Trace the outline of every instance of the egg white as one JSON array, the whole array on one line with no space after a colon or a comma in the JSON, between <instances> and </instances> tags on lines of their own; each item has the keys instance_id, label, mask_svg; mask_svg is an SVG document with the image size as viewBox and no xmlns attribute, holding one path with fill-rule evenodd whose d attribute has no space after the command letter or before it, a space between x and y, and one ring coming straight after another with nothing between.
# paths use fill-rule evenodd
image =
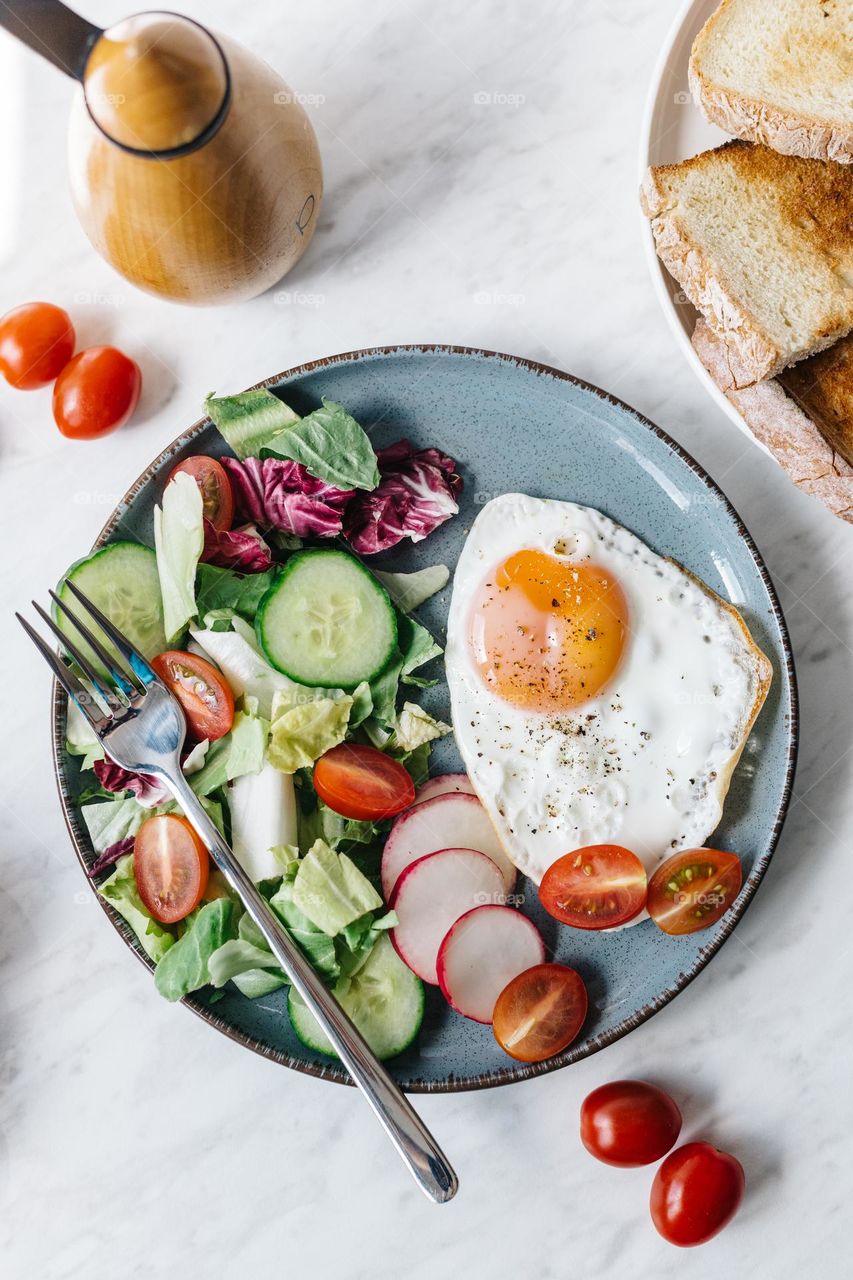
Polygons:
<instances>
[{"instance_id":1,"label":"egg white","mask_svg":"<svg viewBox=\"0 0 853 1280\"><path fill-rule=\"evenodd\" d=\"M484 506L471 529L455 570L445 657L455 738L473 784L514 864L538 884L549 865L566 853L589 844L616 843L632 849L650 870L678 848L701 846L718 825L730 777L771 682L771 665L752 640L740 614L679 565L656 554L635 535L596 510L560 501L507 493ZM619 669L603 692L569 711L551 715L515 707L484 684L469 645L469 623L474 600L487 575L514 552L536 548L566 562L591 562L604 568L619 581L629 606L629 632Z\"/></svg>"}]
</instances>

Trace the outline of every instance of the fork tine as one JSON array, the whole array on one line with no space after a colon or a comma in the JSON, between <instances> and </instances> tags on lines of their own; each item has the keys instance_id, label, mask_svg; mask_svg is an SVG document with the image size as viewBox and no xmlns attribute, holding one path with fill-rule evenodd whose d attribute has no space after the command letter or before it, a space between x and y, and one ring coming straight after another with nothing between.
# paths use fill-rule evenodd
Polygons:
<instances>
[{"instance_id":1,"label":"fork tine","mask_svg":"<svg viewBox=\"0 0 853 1280\"><path fill-rule=\"evenodd\" d=\"M75 701L92 728L97 734L110 723L110 717L104 714L90 693L72 671L64 664L23 616L16 612L16 617L51 669L55 677L68 695Z\"/></svg>"},{"instance_id":2,"label":"fork tine","mask_svg":"<svg viewBox=\"0 0 853 1280\"><path fill-rule=\"evenodd\" d=\"M66 578L65 583L68 589L99 626L124 659L135 676L146 686L157 681L157 676L145 659L123 634L87 596L70 580Z\"/></svg>"},{"instance_id":3,"label":"fork tine","mask_svg":"<svg viewBox=\"0 0 853 1280\"><path fill-rule=\"evenodd\" d=\"M49 590L49 595L59 610L67 617L74 627L89 645L105 668L110 673L122 692L128 699L135 690L129 681L126 673L120 669L119 665L105 647L78 615L73 613L54 591Z\"/></svg>"},{"instance_id":4,"label":"fork tine","mask_svg":"<svg viewBox=\"0 0 853 1280\"><path fill-rule=\"evenodd\" d=\"M50 616L36 601L31 601L32 605L42 620L49 628L60 644L75 662L89 681L104 697L111 709L124 705L120 700L115 689L103 675L98 673L76 644L62 631Z\"/></svg>"}]
</instances>

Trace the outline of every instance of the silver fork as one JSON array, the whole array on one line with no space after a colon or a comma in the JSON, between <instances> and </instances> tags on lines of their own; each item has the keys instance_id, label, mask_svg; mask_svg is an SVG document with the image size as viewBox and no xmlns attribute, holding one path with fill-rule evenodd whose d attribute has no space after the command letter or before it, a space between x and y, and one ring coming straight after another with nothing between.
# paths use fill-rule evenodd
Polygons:
<instances>
[{"instance_id":1,"label":"silver fork","mask_svg":"<svg viewBox=\"0 0 853 1280\"><path fill-rule=\"evenodd\" d=\"M56 607L68 618L104 668L100 671L81 647L73 642L35 601L33 607L99 695L95 699L69 664L61 659L20 614L16 616L69 696L75 700L108 754L121 768L156 775L165 783L258 928L290 981L316 1018L422 1190L437 1204L451 1200L459 1186L456 1175L426 1126L308 962L235 857L181 772L180 755L187 729L182 708L144 658L103 613L71 581L65 581L68 590L122 658L120 663L77 611L73 611L53 592L49 592Z\"/></svg>"}]
</instances>

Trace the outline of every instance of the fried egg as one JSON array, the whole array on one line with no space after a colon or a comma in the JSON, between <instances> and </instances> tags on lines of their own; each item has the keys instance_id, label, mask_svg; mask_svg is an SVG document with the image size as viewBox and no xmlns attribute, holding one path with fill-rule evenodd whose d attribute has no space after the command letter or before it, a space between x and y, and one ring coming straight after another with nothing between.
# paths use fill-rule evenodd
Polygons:
<instances>
[{"instance_id":1,"label":"fried egg","mask_svg":"<svg viewBox=\"0 0 853 1280\"><path fill-rule=\"evenodd\" d=\"M513 863L537 883L556 858L588 844L616 843L635 851L649 870L678 848L701 846L717 827L733 770L770 686L771 664L753 641L740 613L678 564L656 554L635 535L596 510L561 501L508 493L485 504L471 529L454 573L445 658L455 736L471 781Z\"/></svg>"}]
</instances>

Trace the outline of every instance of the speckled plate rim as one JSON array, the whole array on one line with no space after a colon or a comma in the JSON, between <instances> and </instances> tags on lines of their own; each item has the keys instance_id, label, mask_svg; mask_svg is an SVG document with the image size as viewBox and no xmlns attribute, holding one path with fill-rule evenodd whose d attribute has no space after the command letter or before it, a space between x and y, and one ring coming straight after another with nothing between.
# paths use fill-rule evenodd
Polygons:
<instances>
[{"instance_id":1,"label":"speckled plate rim","mask_svg":"<svg viewBox=\"0 0 853 1280\"><path fill-rule=\"evenodd\" d=\"M507 362L538 376L572 384L625 411L676 455L716 498L734 522L767 591L781 638L790 699L785 785L763 854L759 857L713 942L700 950L694 964L678 976L677 982L606 1033L593 1037L545 1062L533 1064L518 1063L489 1073L434 1082L416 1078L400 1082L408 1093L461 1092L510 1084L555 1071L594 1054L641 1025L671 1001L697 977L729 937L751 903L776 848L790 802L799 746L799 703L792 646L776 590L759 550L734 506L700 464L669 435L630 406L600 388L563 371L529 359L483 349L447 344L399 344L362 349L314 360L273 375L248 389L275 386L285 381L343 363L410 353L469 356ZM88 874L85 852L87 838L64 785L65 765L64 739L61 731L67 698L54 680L52 694L52 741L55 778L66 826L85 877L101 907L134 954L152 972L155 965L140 948L127 924L99 893ZM352 1086L352 1081L340 1066L315 1064L290 1056L240 1031L218 1018L214 1009L190 995L181 1002L212 1027L239 1044L272 1061L318 1078ZM126 492L97 536L93 550L105 544L122 518L122 509L127 507L141 489L182 448L211 423L203 416L166 446Z\"/></svg>"}]
</instances>

